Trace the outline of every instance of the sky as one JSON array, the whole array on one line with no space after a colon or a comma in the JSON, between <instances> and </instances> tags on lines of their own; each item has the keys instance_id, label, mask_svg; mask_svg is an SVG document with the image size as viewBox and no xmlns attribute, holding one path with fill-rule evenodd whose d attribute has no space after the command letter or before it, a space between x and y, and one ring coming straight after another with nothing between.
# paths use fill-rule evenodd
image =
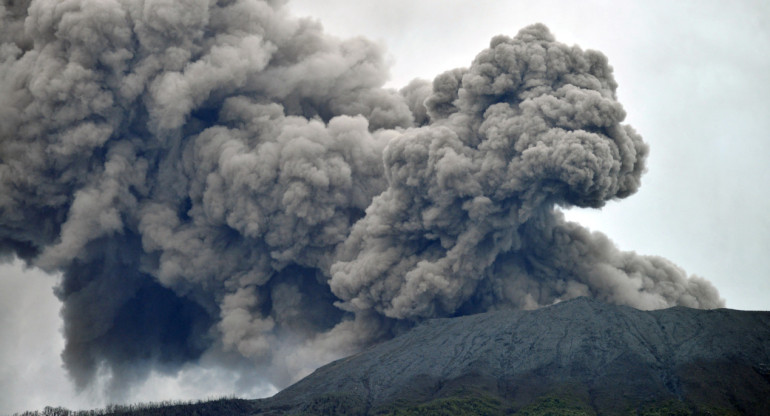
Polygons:
<instances>
[{"instance_id":1,"label":"sky","mask_svg":"<svg viewBox=\"0 0 770 416\"><path fill-rule=\"evenodd\" d=\"M288 3L297 15L319 18L327 32L342 37L363 36L384 44L392 66L389 87L401 88L414 78L430 79L448 69L465 66L498 34L514 35L523 27L538 21L547 25L558 41L600 51L608 57L618 84L618 99L628 114L626 119L652 148L640 191L631 197L607 204L602 210L574 209L567 217L608 235L621 249L668 258L689 273L706 278L716 286L729 309L770 310L770 215L770 199L763 190L770 176L770 5L761 1L708 1L688 2L642 1L612 2L440 0L373 2L330 0L322 2L301 0ZM75 409L105 405L103 397L93 391L76 394L62 367L59 355L64 345L60 332L59 302L52 293L59 277L23 267L21 262L10 260L0 267L0 293L6 294L0 306L0 415L56 404ZM142 400L195 399L234 393L246 397L267 396L275 391L263 385L245 387L230 379L226 370L204 363L186 367L174 377L155 374L132 394Z\"/></svg>"}]
</instances>

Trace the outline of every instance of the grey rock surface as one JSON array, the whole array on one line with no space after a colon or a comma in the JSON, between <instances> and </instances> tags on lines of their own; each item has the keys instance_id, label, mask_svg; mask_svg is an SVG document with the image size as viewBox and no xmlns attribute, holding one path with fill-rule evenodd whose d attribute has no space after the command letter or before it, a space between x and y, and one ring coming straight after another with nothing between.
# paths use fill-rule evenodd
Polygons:
<instances>
[{"instance_id":1,"label":"grey rock surface","mask_svg":"<svg viewBox=\"0 0 770 416\"><path fill-rule=\"evenodd\" d=\"M364 399L369 406L377 406L397 399L434 397L454 381L467 379L502 396L535 394L546 386L557 384L583 386L591 401L602 400L606 396L681 398L700 394L698 385L703 377L716 377L727 368L747 384L743 389L759 389L741 394L760 395L770 391L770 313L727 310L698 310L680 307L654 311L642 311L586 298L580 298L533 311L499 311L462 317L430 320L391 340L374 346L358 354L330 363L272 398L269 402L283 404L302 403L323 395L343 393Z\"/></svg>"}]
</instances>

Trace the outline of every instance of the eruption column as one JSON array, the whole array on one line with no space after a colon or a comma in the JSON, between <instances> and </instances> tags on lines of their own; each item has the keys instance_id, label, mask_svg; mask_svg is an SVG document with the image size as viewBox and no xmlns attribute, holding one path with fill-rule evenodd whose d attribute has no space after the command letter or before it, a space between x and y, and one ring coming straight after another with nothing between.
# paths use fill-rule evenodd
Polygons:
<instances>
[{"instance_id":1,"label":"eruption column","mask_svg":"<svg viewBox=\"0 0 770 416\"><path fill-rule=\"evenodd\" d=\"M226 362L248 360L269 381L281 387L319 364L390 336L425 318L473 313L500 308L532 308L583 295L646 309L678 305L707 308L723 305L715 289L703 279L689 276L666 260L619 251L606 237L566 221L556 207L600 207L610 200L627 197L638 189L648 149L637 132L622 123L626 113L616 99L612 70L603 54L558 43L543 25L528 26L513 38L495 37L468 67L444 72L431 83L417 79L400 91L381 88L388 76L381 48L363 38L340 40L324 34L318 22L290 17L279 1L35 0L2 3L0 14L0 252L63 275L56 293L63 303L65 365L79 386L86 386L100 370L110 373L114 392L146 377L150 370L173 372L204 355Z\"/></svg>"}]
</instances>

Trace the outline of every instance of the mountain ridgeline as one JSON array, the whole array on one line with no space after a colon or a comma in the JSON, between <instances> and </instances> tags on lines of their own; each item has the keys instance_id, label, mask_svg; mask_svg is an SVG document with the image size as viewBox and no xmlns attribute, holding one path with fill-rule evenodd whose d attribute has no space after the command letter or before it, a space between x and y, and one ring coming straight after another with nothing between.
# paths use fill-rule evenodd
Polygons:
<instances>
[{"instance_id":1,"label":"mountain ridgeline","mask_svg":"<svg viewBox=\"0 0 770 416\"><path fill-rule=\"evenodd\" d=\"M260 414L301 413L324 413L323 404L329 403L344 412L367 414L392 413L412 406L417 415L429 413L431 406L467 406L469 414L537 414L537 407L561 406L581 414L635 414L664 406L683 413L770 414L770 313L727 310L699 310L681 307L652 311L643 311L584 298L579 298L534 311L500 311L462 317L431 320L394 339L325 366L272 398L259 402Z\"/></svg>"},{"instance_id":2,"label":"mountain ridgeline","mask_svg":"<svg viewBox=\"0 0 770 416\"><path fill-rule=\"evenodd\" d=\"M722 309L702 310L680 307L651 311L643 311L587 298L580 298L532 311L504 310L460 317L428 320L408 332L349 357L332 362L270 398L252 401L236 400L194 405L162 407L152 406L137 410L124 409L116 414L222 414L223 408L229 414L270 415L531 415L649 415L670 414L693 415L770 415L770 313Z\"/></svg>"}]
</instances>

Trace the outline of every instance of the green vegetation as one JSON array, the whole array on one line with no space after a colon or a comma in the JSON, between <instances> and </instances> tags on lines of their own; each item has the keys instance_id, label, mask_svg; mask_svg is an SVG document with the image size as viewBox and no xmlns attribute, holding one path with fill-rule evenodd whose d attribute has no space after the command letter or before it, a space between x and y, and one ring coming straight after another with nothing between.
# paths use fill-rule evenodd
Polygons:
<instances>
[{"instance_id":1,"label":"green vegetation","mask_svg":"<svg viewBox=\"0 0 770 416\"><path fill-rule=\"evenodd\" d=\"M742 414L734 411L711 406L697 406L695 409L683 402L675 400L669 400L667 401L654 403L645 405L638 409L629 412L629 416L693 416L697 415L710 416L736 416Z\"/></svg>"},{"instance_id":2,"label":"green vegetation","mask_svg":"<svg viewBox=\"0 0 770 416\"><path fill-rule=\"evenodd\" d=\"M710 406L699 406L697 411L695 414L699 415L710 416L739 416L743 414L737 411L721 408Z\"/></svg>"},{"instance_id":3,"label":"green vegetation","mask_svg":"<svg viewBox=\"0 0 770 416\"><path fill-rule=\"evenodd\" d=\"M635 411L630 412L631 415L642 416L690 416L693 412L682 402L674 400L667 401L646 405Z\"/></svg>"},{"instance_id":4,"label":"green vegetation","mask_svg":"<svg viewBox=\"0 0 770 416\"><path fill-rule=\"evenodd\" d=\"M13 415L18 416L173 416L263 415L276 416L280 415L313 416L323 415L334 416L560 416L596 416L596 411L585 401L569 394L562 394L542 396L518 410L505 400L480 391L462 389L449 397L438 398L424 403L398 401L382 408L370 409L363 398L347 394L331 394L319 397L298 407L260 407L265 404L258 401L230 398L193 402L166 402L128 405L110 405L103 409L74 411L59 407L47 407L42 411L30 411ZM736 411L710 406L698 405L673 399L664 401L650 402L620 413L632 416L733 416L741 414Z\"/></svg>"},{"instance_id":5,"label":"green vegetation","mask_svg":"<svg viewBox=\"0 0 770 416\"><path fill-rule=\"evenodd\" d=\"M298 414L304 416L330 415L351 416L365 415L367 412L367 408L366 404L361 398L353 396L340 394L330 394L316 398L302 407Z\"/></svg>"},{"instance_id":6,"label":"green vegetation","mask_svg":"<svg viewBox=\"0 0 770 416\"><path fill-rule=\"evenodd\" d=\"M514 414L517 416L592 416L596 414L589 406L574 400L550 396L540 398L533 403L524 407Z\"/></svg>"},{"instance_id":7,"label":"green vegetation","mask_svg":"<svg viewBox=\"0 0 770 416\"><path fill-rule=\"evenodd\" d=\"M478 395L474 396L442 398L434 400L427 403L412 406L400 407L378 414L384 416L452 416L456 415L461 416L496 416L505 414L502 408L501 402L497 399L486 395Z\"/></svg>"}]
</instances>

